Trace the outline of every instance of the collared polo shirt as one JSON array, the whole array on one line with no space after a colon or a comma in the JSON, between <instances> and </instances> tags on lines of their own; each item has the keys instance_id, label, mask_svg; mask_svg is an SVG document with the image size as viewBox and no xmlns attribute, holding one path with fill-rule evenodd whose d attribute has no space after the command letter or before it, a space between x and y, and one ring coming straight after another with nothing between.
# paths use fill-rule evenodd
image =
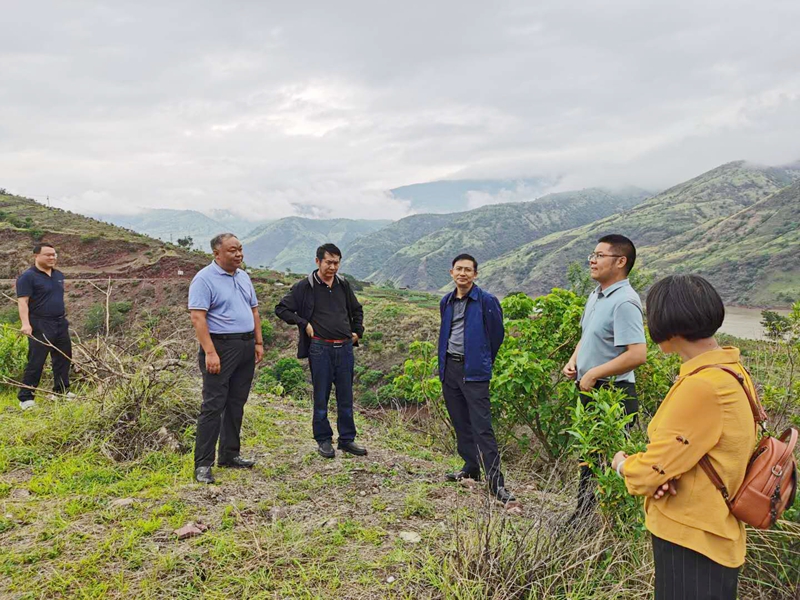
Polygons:
<instances>
[{"instance_id":1,"label":"collared polo shirt","mask_svg":"<svg viewBox=\"0 0 800 600\"><path fill-rule=\"evenodd\" d=\"M194 276L189 288L188 309L193 310L203 310L207 312L207 321L209 332L216 334L247 333L254 331L255 324L252 309L258 306L255 290L249 277L245 271L238 269L232 276L218 265L215 260L209 265L202 269Z\"/></svg>"},{"instance_id":2,"label":"collared polo shirt","mask_svg":"<svg viewBox=\"0 0 800 600\"><path fill-rule=\"evenodd\" d=\"M582 333L577 358L577 376L578 382L588 370L613 360L626 351L628 345L645 343L643 320L643 312L640 298L627 279L614 284L603 290L598 286L591 294L587 302L581 321ZM616 381L625 382L635 382L634 372L630 371L616 376Z\"/></svg>"},{"instance_id":3,"label":"collared polo shirt","mask_svg":"<svg viewBox=\"0 0 800 600\"><path fill-rule=\"evenodd\" d=\"M314 271L313 278L314 310L310 320L316 337L331 340L341 340L352 339L352 330L348 312L346 291L336 275L330 287L318 276L318 272Z\"/></svg>"},{"instance_id":4,"label":"collared polo shirt","mask_svg":"<svg viewBox=\"0 0 800 600\"><path fill-rule=\"evenodd\" d=\"M29 297L29 316L36 318L48 318L63 317L65 313L64 292L64 274L54 268L50 275L40 270L34 265L19 276L16 282L16 292L18 297Z\"/></svg>"}]
</instances>

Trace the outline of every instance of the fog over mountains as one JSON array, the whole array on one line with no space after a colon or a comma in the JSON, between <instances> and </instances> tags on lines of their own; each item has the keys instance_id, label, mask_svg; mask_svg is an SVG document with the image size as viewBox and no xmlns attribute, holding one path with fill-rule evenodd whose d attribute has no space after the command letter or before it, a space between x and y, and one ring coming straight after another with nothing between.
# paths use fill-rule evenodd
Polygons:
<instances>
[{"instance_id":1,"label":"fog over mountains","mask_svg":"<svg viewBox=\"0 0 800 600\"><path fill-rule=\"evenodd\" d=\"M343 271L368 282L430 291L445 290L451 285L448 271L452 257L463 251L475 255L480 264L480 284L501 295L516 291L540 295L557 285L566 285L566 270L572 262L583 262L599 236L613 232L629 235L639 250L638 267L662 274L669 272L698 272L710 277L730 303L780 305L800 296L800 277L793 257L799 252L800 210L800 163L771 167L735 160L655 194L638 188L596 188L540 194L560 182L552 178L440 181L397 188L389 192L423 211L398 220L324 219L290 217L259 224L224 209L210 215L194 211L152 210L129 216L106 215L105 220L166 240L192 236L196 246L203 247L216 232L232 230L243 240L247 264L303 273L312 270L315 247L329 241L343 249ZM471 203L481 205L470 210L447 211L447 207L468 207Z\"/></svg>"}]
</instances>

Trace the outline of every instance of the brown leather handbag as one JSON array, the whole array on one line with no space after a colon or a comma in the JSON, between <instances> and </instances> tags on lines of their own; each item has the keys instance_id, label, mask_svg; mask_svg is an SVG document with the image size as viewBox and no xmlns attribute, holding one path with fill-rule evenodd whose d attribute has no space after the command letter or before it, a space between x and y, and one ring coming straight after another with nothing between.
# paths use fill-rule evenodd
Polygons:
<instances>
[{"instance_id":1,"label":"brown leather handbag","mask_svg":"<svg viewBox=\"0 0 800 600\"><path fill-rule=\"evenodd\" d=\"M757 397L752 395L745 382L744 376L730 368L722 365L705 365L693 371L690 376L706 368L714 368L722 370L736 378L743 388L750 404L755 423L761 427L763 434L750 459L741 485L735 496L731 498L725 485L711 463L707 453L698 463L720 492L733 515L738 519L758 529L768 529L773 526L787 508L793 504L798 486L797 464L793 452L798 439L798 430L789 427L778 439L767 433L765 424L767 417Z\"/></svg>"}]
</instances>

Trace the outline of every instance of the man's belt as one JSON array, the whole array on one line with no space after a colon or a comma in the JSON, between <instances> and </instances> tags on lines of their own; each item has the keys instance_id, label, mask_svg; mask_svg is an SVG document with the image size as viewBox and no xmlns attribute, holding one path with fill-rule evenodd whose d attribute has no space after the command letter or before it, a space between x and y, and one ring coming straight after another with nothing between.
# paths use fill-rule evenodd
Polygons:
<instances>
[{"instance_id":1,"label":"man's belt","mask_svg":"<svg viewBox=\"0 0 800 600\"><path fill-rule=\"evenodd\" d=\"M64 314L57 316L46 316L33 314L29 314L29 318L40 320L62 320L66 318L66 315Z\"/></svg>"},{"instance_id":2,"label":"man's belt","mask_svg":"<svg viewBox=\"0 0 800 600\"><path fill-rule=\"evenodd\" d=\"M447 353L447 358L448 358L456 362L464 362L464 355Z\"/></svg>"},{"instance_id":3,"label":"man's belt","mask_svg":"<svg viewBox=\"0 0 800 600\"><path fill-rule=\"evenodd\" d=\"M311 341L325 345L341 345L352 341L352 339L342 339L338 340L321 338L317 336L313 336Z\"/></svg>"},{"instance_id":4,"label":"man's belt","mask_svg":"<svg viewBox=\"0 0 800 600\"><path fill-rule=\"evenodd\" d=\"M247 340L254 339L255 336L253 331L249 332L243 333L210 333L211 339L230 340Z\"/></svg>"}]
</instances>

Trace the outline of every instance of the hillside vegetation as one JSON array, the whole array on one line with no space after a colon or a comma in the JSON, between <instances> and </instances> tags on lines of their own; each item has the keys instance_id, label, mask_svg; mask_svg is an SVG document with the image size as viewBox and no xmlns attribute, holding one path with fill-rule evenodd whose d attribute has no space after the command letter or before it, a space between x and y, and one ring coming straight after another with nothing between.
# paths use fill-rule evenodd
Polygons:
<instances>
[{"instance_id":1,"label":"hillside vegetation","mask_svg":"<svg viewBox=\"0 0 800 600\"><path fill-rule=\"evenodd\" d=\"M725 297L741 304L768 305L776 301L786 305L800 296L800 185L800 180L777 193L720 221L714 220L675 238L674 243L658 252L647 249L649 267L658 271L691 271L708 277Z\"/></svg>"},{"instance_id":2,"label":"hillside vegetation","mask_svg":"<svg viewBox=\"0 0 800 600\"><path fill-rule=\"evenodd\" d=\"M297 217L288 217L260 226L243 239L247 264L301 273L307 272L314 268L314 260L316 248L326 242L335 243L344 253L357 238L380 229L391 222L386 220L318 219L312 219Z\"/></svg>"},{"instance_id":3,"label":"hillside vegetation","mask_svg":"<svg viewBox=\"0 0 800 600\"><path fill-rule=\"evenodd\" d=\"M665 191L633 208L579 227L555 233L519 247L486 263L480 273L482 285L500 294L521 290L536 295L544 293L554 284L564 285L567 266L575 261L585 262L587 254L592 251L598 238L609 233L621 233L631 238L638 246L642 267L668 267L662 258L681 250L688 240L694 240L696 252L680 265L684 270L691 272L698 266L696 258L711 251L716 241L709 233L717 225L739 212L770 197L800 178L800 172L795 167L779 168L763 167L740 161L724 165ZM730 286L720 285L727 302L744 301L740 292L733 293ZM780 302L777 297L778 292L773 286L770 293L759 296L759 300L769 303ZM742 255L735 257L730 255L737 264L748 257ZM718 277L714 283L723 283Z\"/></svg>"},{"instance_id":4,"label":"hillside vegetation","mask_svg":"<svg viewBox=\"0 0 800 600\"><path fill-rule=\"evenodd\" d=\"M470 211L448 215L419 215L414 218L417 233L426 228L432 231L397 249L366 277L369 281L389 281L399 287L434 290L446 284L451 279L448 273L453 257L462 252L470 252L481 264L532 240L586 223L634 206L644 199L648 193L638 189L629 189L615 192L601 189L588 189L579 191L551 194L531 202L509 203L486 206ZM394 236L392 232L410 230L410 224L403 219L368 238L363 238L354 244L354 253L347 258L346 269L362 276L367 270L362 264L362 260L371 266L375 264L375 257L388 255L386 239L402 241L403 236ZM434 228L431 224L443 222L442 226Z\"/></svg>"},{"instance_id":5,"label":"hillside vegetation","mask_svg":"<svg viewBox=\"0 0 800 600\"><path fill-rule=\"evenodd\" d=\"M640 501L629 497L607 463L610 448L642 448L646 423L672 380L676 364L650 347L648 366L639 370L637 384L642 400L642 418L628 439L618 398L607 392L590 415L576 408L575 387L558 373L575 340L583 298L563 289L536 300L521 296L505 298L507 341L501 349L492 386L493 408L508 483L525 509L507 513L490 502L484 488L444 483L442 474L460 467L449 426L445 423L433 349L438 325L437 298L425 293L370 288L360 291L368 334L356 354L357 426L369 456L321 459L311 438L309 384L305 363L294 360L296 329L276 322L271 308L293 280L279 274L256 273L256 286L265 322L266 359L259 369L244 420L243 451L260 462L252 471L216 468L217 485L203 486L192 482L194 423L200 403L194 340L188 320L144 312L127 324L124 335L104 336L76 346L76 359L82 368L76 401L38 397L38 411L20 412L10 389L0 393L0 596L14 598L319 598L346 599L409 598L626 600L652 597L653 565L647 537L643 533ZM739 590L749 600L789 600L795 597L800 568L798 509L791 510L776 531L748 533L748 559ZM797 423L796 377L786 366L800 349L761 343L745 347L745 359L770 392L764 397L771 415ZM576 530L562 525L574 506L576 462L587 446L600 458L590 464L600 479L601 511ZM180 540L174 531L191 522L199 524L198 536ZM13 332L0 329L0 341L6 342ZM800 328L800 306L790 322Z\"/></svg>"},{"instance_id":6,"label":"hillside vegetation","mask_svg":"<svg viewBox=\"0 0 800 600\"><path fill-rule=\"evenodd\" d=\"M189 277L208 262L207 256L192 253L132 231L72 212L45 206L27 198L8 194L0 194L0 238L3 254L0 261L0 278L14 278L32 263L32 246L39 240L54 244L59 251L59 268L71 277L177 277L179 270Z\"/></svg>"}]
</instances>

